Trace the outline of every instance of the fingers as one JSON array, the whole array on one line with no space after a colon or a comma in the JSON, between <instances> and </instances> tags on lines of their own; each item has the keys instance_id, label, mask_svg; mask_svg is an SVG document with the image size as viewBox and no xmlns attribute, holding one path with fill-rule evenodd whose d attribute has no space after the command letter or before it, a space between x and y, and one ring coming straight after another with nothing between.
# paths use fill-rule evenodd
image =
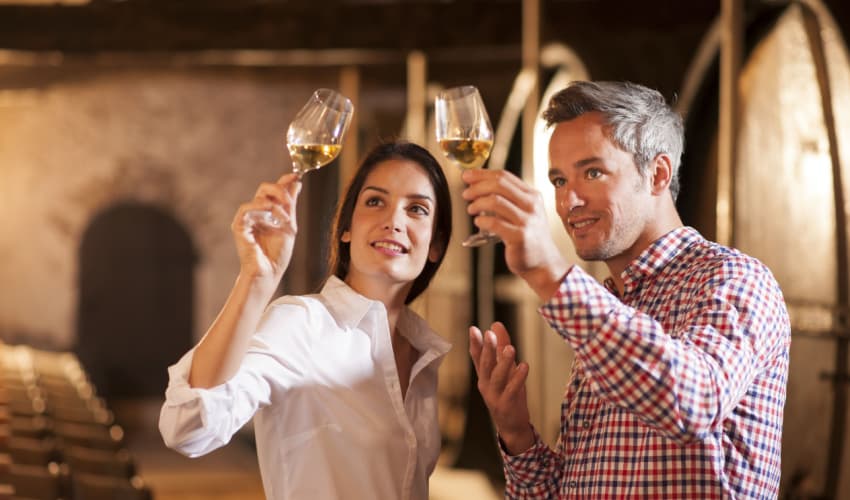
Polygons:
<instances>
[{"instance_id":1,"label":"fingers","mask_svg":"<svg viewBox=\"0 0 850 500\"><path fill-rule=\"evenodd\" d=\"M506 328L502 322L497 321L492 324L490 328L497 340L497 345L500 349L506 346L511 344L510 336Z\"/></svg>"},{"instance_id":2,"label":"fingers","mask_svg":"<svg viewBox=\"0 0 850 500\"><path fill-rule=\"evenodd\" d=\"M240 232L249 231L253 229L272 230L281 229L296 232L296 217L297 200L301 190L302 184L296 174L289 173L282 176L274 183L262 183L258 188L252 200L240 206L232 225L233 229Z\"/></svg>"},{"instance_id":3,"label":"fingers","mask_svg":"<svg viewBox=\"0 0 850 500\"><path fill-rule=\"evenodd\" d=\"M278 184L281 184L285 185L287 189L293 197L297 198L297 197L300 192L303 185L300 178L298 174L294 173L290 173L284 175L278 179Z\"/></svg>"},{"instance_id":4,"label":"fingers","mask_svg":"<svg viewBox=\"0 0 850 500\"><path fill-rule=\"evenodd\" d=\"M463 198L470 201L489 194L495 193L500 194L510 199L517 197L524 198L529 194L536 193L536 190L510 172L502 170L495 171L478 169L479 170L467 170L463 172L462 178L467 185L463 192Z\"/></svg>"},{"instance_id":5,"label":"fingers","mask_svg":"<svg viewBox=\"0 0 850 500\"><path fill-rule=\"evenodd\" d=\"M529 373L529 365L524 362L515 366L511 372L508 382L505 387L504 392L506 397L513 398L517 395L520 394L523 389Z\"/></svg>"},{"instance_id":6,"label":"fingers","mask_svg":"<svg viewBox=\"0 0 850 500\"><path fill-rule=\"evenodd\" d=\"M525 224L534 211L534 207L527 202L527 200L517 198L511 199L497 193L491 193L477 198L467 205L467 213L475 216L480 215L491 216L512 225L521 225Z\"/></svg>"},{"instance_id":7,"label":"fingers","mask_svg":"<svg viewBox=\"0 0 850 500\"><path fill-rule=\"evenodd\" d=\"M476 327L470 327L470 353L479 381L479 387L486 396L492 395L499 397L517 374L516 350L510 343L510 339L506 330L501 323L494 323L495 331L489 330L483 333ZM521 378L520 387L524 382L524 377Z\"/></svg>"},{"instance_id":8,"label":"fingers","mask_svg":"<svg viewBox=\"0 0 850 500\"><path fill-rule=\"evenodd\" d=\"M497 361L495 366L490 375L490 381L491 389L500 393L504 392L509 379L515 368L515 349L509 345L496 352Z\"/></svg>"},{"instance_id":9,"label":"fingers","mask_svg":"<svg viewBox=\"0 0 850 500\"><path fill-rule=\"evenodd\" d=\"M255 194L254 199L265 199L284 204L290 203L294 200L296 200L301 188L301 182L296 174L291 173L281 176L276 183L265 182L260 185Z\"/></svg>"},{"instance_id":10,"label":"fingers","mask_svg":"<svg viewBox=\"0 0 850 500\"><path fill-rule=\"evenodd\" d=\"M500 232L517 232L530 225L538 224L541 217L545 220L542 199L539 192L509 172L491 172L486 177L480 173L470 176L471 182L463 193L463 197L470 202L467 206L467 212L472 215L480 215L476 222L481 229L492 230L501 236Z\"/></svg>"},{"instance_id":11,"label":"fingers","mask_svg":"<svg viewBox=\"0 0 850 500\"><path fill-rule=\"evenodd\" d=\"M471 326L469 330L470 347L469 350L476 372L480 378L479 367L479 363L481 354L483 347L483 339L481 331L476 326Z\"/></svg>"},{"instance_id":12,"label":"fingers","mask_svg":"<svg viewBox=\"0 0 850 500\"><path fill-rule=\"evenodd\" d=\"M479 369L478 371L479 379L486 382L489 381L491 373L496 364L496 339L492 332L488 331L483 334L484 339L482 351L479 361Z\"/></svg>"}]
</instances>

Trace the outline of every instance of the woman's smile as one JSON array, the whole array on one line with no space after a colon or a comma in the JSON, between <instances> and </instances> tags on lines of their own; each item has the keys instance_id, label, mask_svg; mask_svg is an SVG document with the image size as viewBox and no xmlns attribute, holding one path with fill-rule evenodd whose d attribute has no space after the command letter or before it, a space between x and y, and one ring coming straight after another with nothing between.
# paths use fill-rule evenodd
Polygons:
<instances>
[{"instance_id":1,"label":"woman's smile","mask_svg":"<svg viewBox=\"0 0 850 500\"><path fill-rule=\"evenodd\" d=\"M393 256L408 253L408 249L402 244L392 240L386 239L382 239L384 240L379 240L372 243L371 246L380 252L389 255Z\"/></svg>"}]
</instances>

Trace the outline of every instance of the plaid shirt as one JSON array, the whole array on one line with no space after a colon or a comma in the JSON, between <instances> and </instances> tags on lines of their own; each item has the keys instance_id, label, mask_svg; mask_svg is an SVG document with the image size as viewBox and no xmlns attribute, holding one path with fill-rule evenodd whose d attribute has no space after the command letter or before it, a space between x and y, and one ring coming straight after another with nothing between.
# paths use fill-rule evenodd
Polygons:
<instances>
[{"instance_id":1,"label":"plaid shirt","mask_svg":"<svg viewBox=\"0 0 850 500\"><path fill-rule=\"evenodd\" d=\"M522 454L509 457L502 448L507 483L506 498L649 498L666 499L777 498L780 478L780 449L790 344L790 324L782 295L770 271L756 259L704 239L695 229L682 226L656 241L624 270L624 294L618 298L609 280L605 288L575 265L566 275L556 295L540 310L546 320L574 349L576 356L562 408L560 438L554 452L536 436L536 445Z\"/></svg>"}]
</instances>

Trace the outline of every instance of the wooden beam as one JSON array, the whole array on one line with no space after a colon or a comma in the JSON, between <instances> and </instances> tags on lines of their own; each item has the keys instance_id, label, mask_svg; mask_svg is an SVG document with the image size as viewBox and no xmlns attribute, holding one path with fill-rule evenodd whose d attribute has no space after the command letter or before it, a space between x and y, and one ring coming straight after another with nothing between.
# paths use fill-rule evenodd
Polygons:
<instances>
[{"instance_id":1,"label":"wooden beam","mask_svg":"<svg viewBox=\"0 0 850 500\"><path fill-rule=\"evenodd\" d=\"M428 138L426 134L428 100L427 95L427 58L422 51L412 51L407 58L407 112L405 128L406 132L406 139L421 145L427 144Z\"/></svg>"},{"instance_id":2,"label":"wooden beam","mask_svg":"<svg viewBox=\"0 0 850 500\"><path fill-rule=\"evenodd\" d=\"M72 51L229 49L234 48L299 49L352 48L391 48L404 51L486 45L488 40L498 40L500 45L520 45L519 4L508 3L497 8L482 8L474 3L460 3L450 6L429 3L395 4L338 4L329 6L322 2L288 5L235 2L230 4L163 4L131 1L80 6L0 6L0 48L30 50L49 50L60 49Z\"/></svg>"},{"instance_id":3,"label":"wooden beam","mask_svg":"<svg viewBox=\"0 0 850 500\"><path fill-rule=\"evenodd\" d=\"M718 163L716 217L716 240L726 245L734 245L734 176L737 157L738 119L738 83L744 46L743 33L743 0L722 0L721 6L720 97L718 144Z\"/></svg>"},{"instance_id":4,"label":"wooden beam","mask_svg":"<svg viewBox=\"0 0 850 500\"><path fill-rule=\"evenodd\" d=\"M521 43L522 0L478 1L419 1L360 3L328 0L319 2L306 0L272 1L225 0L195 1L128 1L123 2L97 1L87 5L0 5L0 48L30 50L66 50L70 51L240 49L333 49L340 48L414 50L450 49L496 45L518 47ZM570 2L540 1L548 13L541 21L541 41L561 41L571 44L602 39L618 40L642 32L700 32L718 13L716 2L692 2L685 6L667 1L586 0Z\"/></svg>"},{"instance_id":5,"label":"wooden beam","mask_svg":"<svg viewBox=\"0 0 850 500\"><path fill-rule=\"evenodd\" d=\"M355 175L360 154L358 137L360 109L360 93L361 81L359 68L355 66L345 66L340 69L339 82L339 89L341 93L350 99L355 110L348 130L344 139L344 144L340 157L339 194L343 193L349 182Z\"/></svg>"}]
</instances>

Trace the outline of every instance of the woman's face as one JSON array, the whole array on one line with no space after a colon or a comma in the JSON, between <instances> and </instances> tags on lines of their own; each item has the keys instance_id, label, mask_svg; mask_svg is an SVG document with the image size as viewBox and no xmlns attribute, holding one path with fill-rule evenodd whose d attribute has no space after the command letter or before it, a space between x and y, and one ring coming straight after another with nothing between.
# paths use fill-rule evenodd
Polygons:
<instances>
[{"instance_id":1,"label":"woman's face","mask_svg":"<svg viewBox=\"0 0 850 500\"><path fill-rule=\"evenodd\" d=\"M358 196L353 213L350 228L342 234L342 241L350 243L350 265L345 281L357 291L371 290L375 286L408 286L421 273L428 259L435 261L439 256L439 249L430 249L437 207L434 190L424 169L416 163L406 159L391 159L380 163L369 173Z\"/></svg>"}]
</instances>

